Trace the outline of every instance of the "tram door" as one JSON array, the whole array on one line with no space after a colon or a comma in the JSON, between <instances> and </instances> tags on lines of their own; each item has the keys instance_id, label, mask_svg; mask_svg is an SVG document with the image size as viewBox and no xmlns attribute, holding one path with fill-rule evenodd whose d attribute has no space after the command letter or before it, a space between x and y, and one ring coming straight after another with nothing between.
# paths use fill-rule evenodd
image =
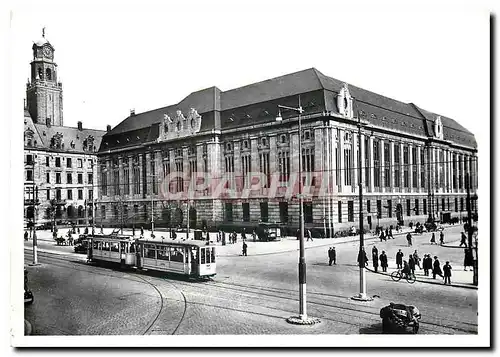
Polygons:
<instances>
[{"instance_id":1,"label":"tram door","mask_svg":"<svg viewBox=\"0 0 500 357\"><path fill-rule=\"evenodd\" d=\"M201 248L195 247L191 247L190 250L191 271L191 275L199 275L199 249Z\"/></svg>"}]
</instances>

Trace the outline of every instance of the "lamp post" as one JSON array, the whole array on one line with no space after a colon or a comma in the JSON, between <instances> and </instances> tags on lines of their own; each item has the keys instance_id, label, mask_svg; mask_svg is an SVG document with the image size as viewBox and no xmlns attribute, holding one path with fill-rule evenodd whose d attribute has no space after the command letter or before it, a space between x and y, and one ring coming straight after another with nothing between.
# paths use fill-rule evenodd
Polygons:
<instances>
[{"instance_id":1,"label":"lamp post","mask_svg":"<svg viewBox=\"0 0 500 357\"><path fill-rule=\"evenodd\" d=\"M306 325L311 325L320 321L317 319L308 317L307 314L306 291L306 267L304 241L304 225L303 208L302 185L302 142L301 135L302 131L301 116L304 110L301 106L300 97L299 95L298 102L298 108L278 105L278 115L275 120L278 122L282 122L281 109L294 111L298 113L298 129L299 151L299 165L298 169L299 183L299 259L298 267L299 287L299 317L293 316L287 319L287 322L295 324Z\"/></svg>"},{"instance_id":2,"label":"lamp post","mask_svg":"<svg viewBox=\"0 0 500 357\"><path fill-rule=\"evenodd\" d=\"M358 177L359 199L359 220L360 240L359 253L358 255L361 262L359 263L360 289L359 294L352 297L353 300L362 301L369 301L374 300L366 294L366 275L364 258L365 254L364 247L364 238L363 215L363 191L362 168L361 141L362 143L361 128L369 124L365 123L362 123L360 116L358 112L357 120L358 119L357 125L358 131L359 150L358 161ZM379 213L377 208L377 214L378 226L379 220Z\"/></svg>"}]
</instances>

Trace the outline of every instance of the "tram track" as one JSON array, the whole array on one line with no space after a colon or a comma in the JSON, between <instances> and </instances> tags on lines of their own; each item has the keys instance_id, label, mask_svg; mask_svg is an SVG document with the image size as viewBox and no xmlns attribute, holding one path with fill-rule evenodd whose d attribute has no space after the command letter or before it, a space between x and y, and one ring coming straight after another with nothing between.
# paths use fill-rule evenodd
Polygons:
<instances>
[{"instance_id":1,"label":"tram track","mask_svg":"<svg viewBox=\"0 0 500 357\"><path fill-rule=\"evenodd\" d=\"M186 315L188 303L207 305L202 302L188 302L183 287L196 291L201 290L200 295L206 294L207 286L235 294L247 304L273 309L279 308L279 301L296 301L292 294L296 294L295 290L270 287L212 280L206 283L192 283L180 280L173 282L168 279L152 275L143 277L141 272L128 271L128 277L120 278L136 282L140 281L151 286L160 297L161 304L158 312L145 330L143 334L148 334L153 331L156 323L166 308L164 302L165 298L160 289L162 284L166 283L173 287L180 296L179 300L183 305L181 317L171 333L172 335L176 334L183 322ZM344 296L335 295L319 292L310 291L308 302L313 307L322 313L317 316L322 319L354 325L351 319L355 316L361 320L364 315L371 323L380 322L379 310L368 307L362 307L349 301L340 301L348 298ZM440 323L427 320L421 321L421 328L427 329L431 333L444 334L443 329L470 334L477 334L477 324L453 320L442 319ZM51 260L50 264L67 268L68 264L61 263L61 261L73 264L83 263L75 260L75 256L41 252L41 257ZM73 268L79 270L112 277L116 275L97 270L94 265L85 270L86 265L82 264L81 269ZM327 314L335 316L344 316L341 318L333 318ZM262 305L265 298L269 302ZM25 258L29 253L25 251ZM108 268L100 268L103 270ZM256 312L252 313L261 314Z\"/></svg>"}]
</instances>

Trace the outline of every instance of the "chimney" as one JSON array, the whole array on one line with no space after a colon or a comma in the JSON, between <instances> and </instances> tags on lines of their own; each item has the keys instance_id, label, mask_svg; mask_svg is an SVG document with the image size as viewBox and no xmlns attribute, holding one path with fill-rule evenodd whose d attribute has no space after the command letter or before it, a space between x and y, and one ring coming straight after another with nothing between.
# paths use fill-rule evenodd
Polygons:
<instances>
[{"instance_id":1,"label":"chimney","mask_svg":"<svg viewBox=\"0 0 500 357\"><path fill-rule=\"evenodd\" d=\"M130 109L130 116L134 116L135 114L135 109Z\"/></svg>"},{"instance_id":2,"label":"chimney","mask_svg":"<svg viewBox=\"0 0 500 357\"><path fill-rule=\"evenodd\" d=\"M107 125L106 130L108 132L112 131L111 130L111 125Z\"/></svg>"},{"instance_id":3,"label":"chimney","mask_svg":"<svg viewBox=\"0 0 500 357\"><path fill-rule=\"evenodd\" d=\"M79 121L77 123L78 130L81 131L82 131L83 127L82 129L82 123L83 122Z\"/></svg>"},{"instance_id":4,"label":"chimney","mask_svg":"<svg viewBox=\"0 0 500 357\"><path fill-rule=\"evenodd\" d=\"M48 117L46 119L46 126L49 127L51 126L51 119L52 118Z\"/></svg>"}]
</instances>

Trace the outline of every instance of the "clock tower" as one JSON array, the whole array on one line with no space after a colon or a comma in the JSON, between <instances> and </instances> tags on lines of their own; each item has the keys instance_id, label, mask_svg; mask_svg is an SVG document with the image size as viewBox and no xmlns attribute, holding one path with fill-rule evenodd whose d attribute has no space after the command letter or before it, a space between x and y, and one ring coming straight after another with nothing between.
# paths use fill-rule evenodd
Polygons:
<instances>
[{"instance_id":1,"label":"clock tower","mask_svg":"<svg viewBox=\"0 0 500 357\"><path fill-rule=\"evenodd\" d=\"M33 121L39 123L50 125L62 126L63 122L62 83L57 81L57 65L54 61L54 47L45 39L45 29L42 30L42 38L35 42L32 47L33 53L33 59L31 63L31 77L27 84L27 108Z\"/></svg>"}]
</instances>

